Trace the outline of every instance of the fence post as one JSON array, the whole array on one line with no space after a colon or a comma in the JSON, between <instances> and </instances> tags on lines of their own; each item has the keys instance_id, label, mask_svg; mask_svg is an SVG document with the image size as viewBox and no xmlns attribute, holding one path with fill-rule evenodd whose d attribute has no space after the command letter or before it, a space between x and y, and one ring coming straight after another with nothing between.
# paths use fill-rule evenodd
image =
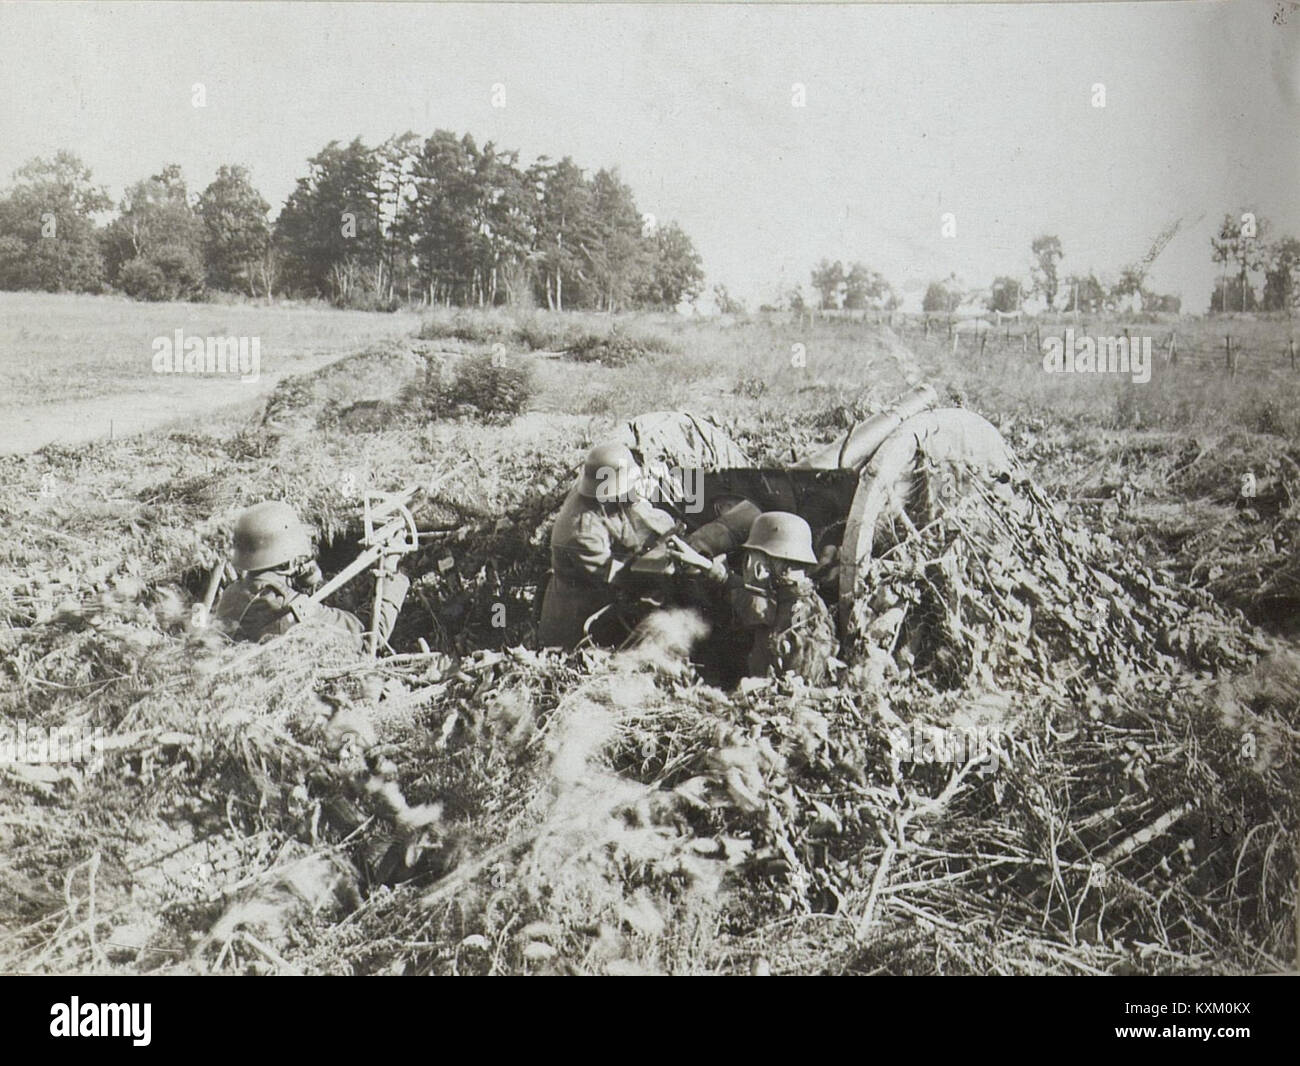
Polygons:
<instances>
[{"instance_id":1,"label":"fence post","mask_svg":"<svg viewBox=\"0 0 1300 1066\"><path fill-rule=\"evenodd\" d=\"M980 343L979 356L981 360L983 359L987 337L987 331L980 334Z\"/></svg>"},{"instance_id":2,"label":"fence post","mask_svg":"<svg viewBox=\"0 0 1300 1066\"><path fill-rule=\"evenodd\" d=\"M1237 354L1234 350L1232 336L1228 334L1225 338L1225 355L1227 368L1231 377L1235 378L1238 364Z\"/></svg>"},{"instance_id":3,"label":"fence post","mask_svg":"<svg viewBox=\"0 0 1300 1066\"><path fill-rule=\"evenodd\" d=\"M1288 348L1290 363L1290 367L1293 371L1296 366L1296 346L1294 336L1288 340Z\"/></svg>"},{"instance_id":4,"label":"fence post","mask_svg":"<svg viewBox=\"0 0 1300 1066\"><path fill-rule=\"evenodd\" d=\"M1177 360L1176 333L1171 331L1166 354L1166 362L1170 364L1176 364Z\"/></svg>"},{"instance_id":5,"label":"fence post","mask_svg":"<svg viewBox=\"0 0 1300 1066\"><path fill-rule=\"evenodd\" d=\"M1036 323L1035 327L1036 345L1036 350L1039 354L1042 352L1041 337L1041 327Z\"/></svg>"},{"instance_id":6,"label":"fence post","mask_svg":"<svg viewBox=\"0 0 1300 1066\"><path fill-rule=\"evenodd\" d=\"M1022 354L1027 356L1027 332L1022 332Z\"/></svg>"}]
</instances>

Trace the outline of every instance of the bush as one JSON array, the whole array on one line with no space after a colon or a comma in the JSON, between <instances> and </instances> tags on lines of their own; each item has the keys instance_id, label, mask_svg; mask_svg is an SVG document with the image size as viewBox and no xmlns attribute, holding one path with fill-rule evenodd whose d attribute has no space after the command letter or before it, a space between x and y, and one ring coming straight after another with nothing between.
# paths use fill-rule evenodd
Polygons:
<instances>
[{"instance_id":1,"label":"bush","mask_svg":"<svg viewBox=\"0 0 1300 1066\"><path fill-rule=\"evenodd\" d=\"M136 257L124 263L118 275L118 286L129 296L135 299L151 301L166 301L182 299L193 299L202 295L204 274L202 263L192 251L180 245L168 245L159 249L148 257Z\"/></svg>"},{"instance_id":2,"label":"bush","mask_svg":"<svg viewBox=\"0 0 1300 1066\"><path fill-rule=\"evenodd\" d=\"M406 393L406 399L429 417L440 418L456 413L458 408L468 406L483 421L507 421L525 410L532 395L532 370L527 365L507 365L489 354L464 358L449 374L441 363L432 361L427 365L424 380Z\"/></svg>"},{"instance_id":3,"label":"bush","mask_svg":"<svg viewBox=\"0 0 1300 1066\"><path fill-rule=\"evenodd\" d=\"M153 301L164 301L170 298L166 279L158 266L151 261L141 258L134 258L123 265L119 274L118 283L122 290L133 299Z\"/></svg>"},{"instance_id":4,"label":"bush","mask_svg":"<svg viewBox=\"0 0 1300 1066\"><path fill-rule=\"evenodd\" d=\"M435 340L450 338L469 342L490 343L509 339L511 330L496 318L462 312L457 314L449 320L438 318L429 319L422 324L418 339Z\"/></svg>"},{"instance_id":5,"label":"bush","mask_svg":"<svg viewBox=\"0 0 1300 1066\"><path fill-rule=\"evenodd\" d=\"M607 335L588 333L581 335L568 350L569 356L582 362L599 362L603 365L613 367L627 366L654 353L672 353L675 349L671 342L657 335L632 336L622 332L616 328Z\"/></svg>"}]
</instances>

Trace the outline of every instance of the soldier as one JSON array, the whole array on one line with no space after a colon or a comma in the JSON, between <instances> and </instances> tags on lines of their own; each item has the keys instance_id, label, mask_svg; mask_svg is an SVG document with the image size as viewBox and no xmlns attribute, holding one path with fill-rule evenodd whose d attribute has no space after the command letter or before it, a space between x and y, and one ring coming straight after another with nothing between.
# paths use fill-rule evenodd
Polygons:
<instances>
[{"instance_id":1,"label":"soldier","mask_svg":"<svg viewBox=\"0 0 1300 1066\"><path fill-rule=\"evenodd\" d=\"M754 631L746 671L749 676L765 676L770 669L779 674L796 673L812 684L826 684L830 679L829 661L837 646L832 616L807 574L808 567L817 565L810 528L803 518L787 512L767 512L756 516L743 547L746 552L743 574L729 573L724 556L712 561L678 538L670 539L667 550L676 562L702 572L709 580L726 586L738 626Z\"/></svg>"},{"instance_id":2,"label":"soldier","mask_svg":"<svg viewBox=\"0 0 1300 1066\"><path fill-rule=\"evenodd\" d=\"M310 533L288 504L278 501L270 501L245 509L235 523L232 563L242 576L223 591L214 613L221 627L237 640L254 641L285 632L294 625L309 618L319 618L352 634L361 642L366 628L352 612L310 603L311 590L320 586L323 578L314 556ZM388 555L380 563L386 574L378 631L380 644L390 635L409 586L409 579L396 571L396 556Z\"/></svg>"},{"instance_id":3,"label":"soldier","mask_svg":"<svg viewBox=\"0 0 1300 1066\"><path fill-rule=\"evenodd\" d=\"M636 488L642 474L629 448L617 442L596 446L589 452L578 480L564 502L551 534L552 574L544 595L538 631L539 646L574 648L588 632L596 643L615 645L629 634L635 620L628 617L628 601L632 587L627 566L677 525L673 517L639 496Z\"/></svg>"}]
</instances>

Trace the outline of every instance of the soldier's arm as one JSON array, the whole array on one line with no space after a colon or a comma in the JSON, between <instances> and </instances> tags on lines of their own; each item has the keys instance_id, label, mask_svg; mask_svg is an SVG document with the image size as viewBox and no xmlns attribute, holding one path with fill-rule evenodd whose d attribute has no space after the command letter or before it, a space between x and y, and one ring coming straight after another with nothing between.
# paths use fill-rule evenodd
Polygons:
<instances>
[{"instance_id":1,"label":"soldier's arm","mask_svg":"<svg viewBox=\"0 0 1300 1066\"><path fill-rule=\"evenodd\" d=\"M409 589L410 581L406 574L392 573L385 579L383 598L379 606L379 615L377 628L379 644L385 643L391 634Z\"/></svg>"},{"instance_id":2,"label":"soldier's arm","mask_svg":"<svg viewBox=\"0 0 1300 1066\"><path fill-rule=\"evenodd\" d=\"M573 563L577 571L593 585L610 584L620 568L614 556L609 531L594 516L586 515L580 520L574 535L562 550Z\"/></svg>"}]
</instances>

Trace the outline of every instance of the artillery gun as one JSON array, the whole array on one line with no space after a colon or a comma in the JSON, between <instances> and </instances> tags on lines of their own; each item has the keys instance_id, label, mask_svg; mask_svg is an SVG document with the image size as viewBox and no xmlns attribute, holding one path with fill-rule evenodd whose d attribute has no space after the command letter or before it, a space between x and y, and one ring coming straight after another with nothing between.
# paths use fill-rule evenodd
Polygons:
<instances>
[{"instance_id":1,"label":"artillery gun","mask_svg":"<svg viewBox=\"0 0 1300 1066\"><path fill-rule=\"evenodd\" d=\"M940 407L933 388L919 385L880 413L851 427L834 441L786 467L751 466L741 449L716 424L681 413L652 413L625 424L621 437L643 464L651 499L718 555L734 549L744 540L754 514L775 509L799 514L812 526L815 549L821 562L817 575L823 596L837 606L843 647L850 656L866 617L856 607L870 594L870 562L935 519L946 510L1004 482L1014 467L1014 456L996 428L977 414L962 408ZM657 549L637 560L632 569L647 575L671 568L665 550Z\"/></svg>"}]
</instances>

